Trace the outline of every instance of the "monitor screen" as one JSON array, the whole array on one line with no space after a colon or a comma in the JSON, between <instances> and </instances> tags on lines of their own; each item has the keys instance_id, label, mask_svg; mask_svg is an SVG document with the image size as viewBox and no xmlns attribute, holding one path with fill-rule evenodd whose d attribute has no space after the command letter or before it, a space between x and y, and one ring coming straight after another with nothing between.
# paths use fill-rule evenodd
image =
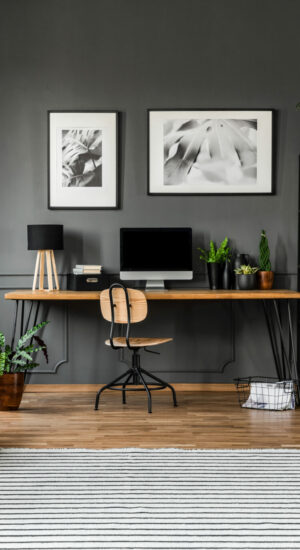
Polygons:
<instances>
[{"instance_id":1,"label":"monitor screen","mask_svg":"<svg viewBox=\"0 0 300 550\"><path fill-rule=\"evenodd\" d=\"M122 228L120 231L120 271L192 271L192 232L191 228Z\"/></svg>"}]
</instances>

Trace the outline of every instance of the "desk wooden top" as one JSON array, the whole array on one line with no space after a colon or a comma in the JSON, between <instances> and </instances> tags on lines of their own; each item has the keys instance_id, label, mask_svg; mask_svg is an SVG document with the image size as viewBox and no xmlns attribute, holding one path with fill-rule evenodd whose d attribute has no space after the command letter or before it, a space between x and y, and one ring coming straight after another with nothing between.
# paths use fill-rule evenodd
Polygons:
<instances>
[{"instance_id":1,"label":"desk wooden top","mask_svg":"<svg viewBox=\"0 0 300 550\"><path fill-rule=\"evenodd\" d=\"M221 290L199 289L172 289L170 290L150 290L144 291L145 295L148 300L240 300L283 299L300 299L300 292L284 289L275 289L266 291L258 290L245 291L235 290ZM15 290L5 294L5 300L27 300L80 301L97 301L100 297L101 291L72 291L68 290L52 291L48 291Z\"/></svg>"}]
</instances>

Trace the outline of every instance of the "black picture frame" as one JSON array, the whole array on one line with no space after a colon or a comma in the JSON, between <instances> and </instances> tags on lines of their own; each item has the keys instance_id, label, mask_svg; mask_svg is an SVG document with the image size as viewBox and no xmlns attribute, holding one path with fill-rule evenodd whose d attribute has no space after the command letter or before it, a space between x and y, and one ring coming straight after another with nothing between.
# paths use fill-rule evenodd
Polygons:
<instances>
[{"instance_id":1,"label":"black picture frame","mask_svg":"<svg viewBox=\"0 0 300 550\"><path fill-rule=\"evenodd\" d=\"M178 108L151 108L147 109L147 195L155 197L156 196L166 197L171 196L185 196L189 197L196 196L273 196L276 194L275 169L275 149L276 145L275 138L276 110L272 108L247 108L243 107L239 108L235 107L236 108L214 108L210 107L206 108ZM174 193L166 192L153 192L150 188L150 173L151 169L150 162L150 117L152 112L167 112L165 113L174 112L194 112L196 111L200 113L209 111L214 112L224 111L229 112L241 111L250 112L269 112L271 115L271 151L270 174L270 179L271 183L270 187L270 191L266 192L187 192Z\"/></svg>"},{"instance_id":2,"label":"black picture frame","mask_svg":"<svg viewBox=\"0 0 300 550\"><path fill-rule=\"evenodd\" d=\"M116 110L84 110L52 109L47 111L47 208L50 210L116 210L120 209L120 159L119 157L121 148L119 143L120 137L120 111ZM116 150L115 161L116 165L115 166L116 171L115 175L116 179L116 194L115 205L111 206L53 206L51 203L50 160L51 151L50 136L50 126L51 124L50 119L52 113L62 114L67 113L76 115L80 113L111 114L115 114L115 131L116 141L115 146Z\"/></svg>"}]
</instances>

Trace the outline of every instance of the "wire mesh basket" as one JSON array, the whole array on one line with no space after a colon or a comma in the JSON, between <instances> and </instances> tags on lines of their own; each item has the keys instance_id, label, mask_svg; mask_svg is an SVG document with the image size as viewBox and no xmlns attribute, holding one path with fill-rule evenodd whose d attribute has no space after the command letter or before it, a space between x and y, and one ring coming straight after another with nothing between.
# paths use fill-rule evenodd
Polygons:
<instances>
[{"instance_id":1,"label":"wire mesh basket","mask_svg":"<svg viewBox=\"0 0 300 550\"><path fill-rule=\"evenodd\" d=\"M255 377L239 378L233 379L236 386L240 406L244 408L279 411L295 409L298 404L298 389L296 381L292 380L281 380L277 378L257 376Z\"/></svg>"}]
</instances>

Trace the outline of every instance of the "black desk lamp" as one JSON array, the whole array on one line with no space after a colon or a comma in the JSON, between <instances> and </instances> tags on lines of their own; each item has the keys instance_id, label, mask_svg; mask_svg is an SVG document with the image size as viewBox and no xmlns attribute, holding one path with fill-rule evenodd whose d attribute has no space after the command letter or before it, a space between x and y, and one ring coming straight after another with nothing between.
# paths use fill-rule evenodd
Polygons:
<instances>
[{"instance_id":1,"label":"black desk lamp","mask_svg":"<svg viewBox=\"0 0 300 550\"><path fill-rule=\"evenodd\" d=\"M55 289L59 290L59 285L54 254L54 250L63 250L63 225L27 225L28 243L28 250L38 250L37 255L32 290L36 289L38 273L39 273L39 290L44 290L45 259L46 259L48 286L45 290L51 291ZM53 286L52 271L53 269L54 281L54 289Z\"/></svg>"}]
</instances>

